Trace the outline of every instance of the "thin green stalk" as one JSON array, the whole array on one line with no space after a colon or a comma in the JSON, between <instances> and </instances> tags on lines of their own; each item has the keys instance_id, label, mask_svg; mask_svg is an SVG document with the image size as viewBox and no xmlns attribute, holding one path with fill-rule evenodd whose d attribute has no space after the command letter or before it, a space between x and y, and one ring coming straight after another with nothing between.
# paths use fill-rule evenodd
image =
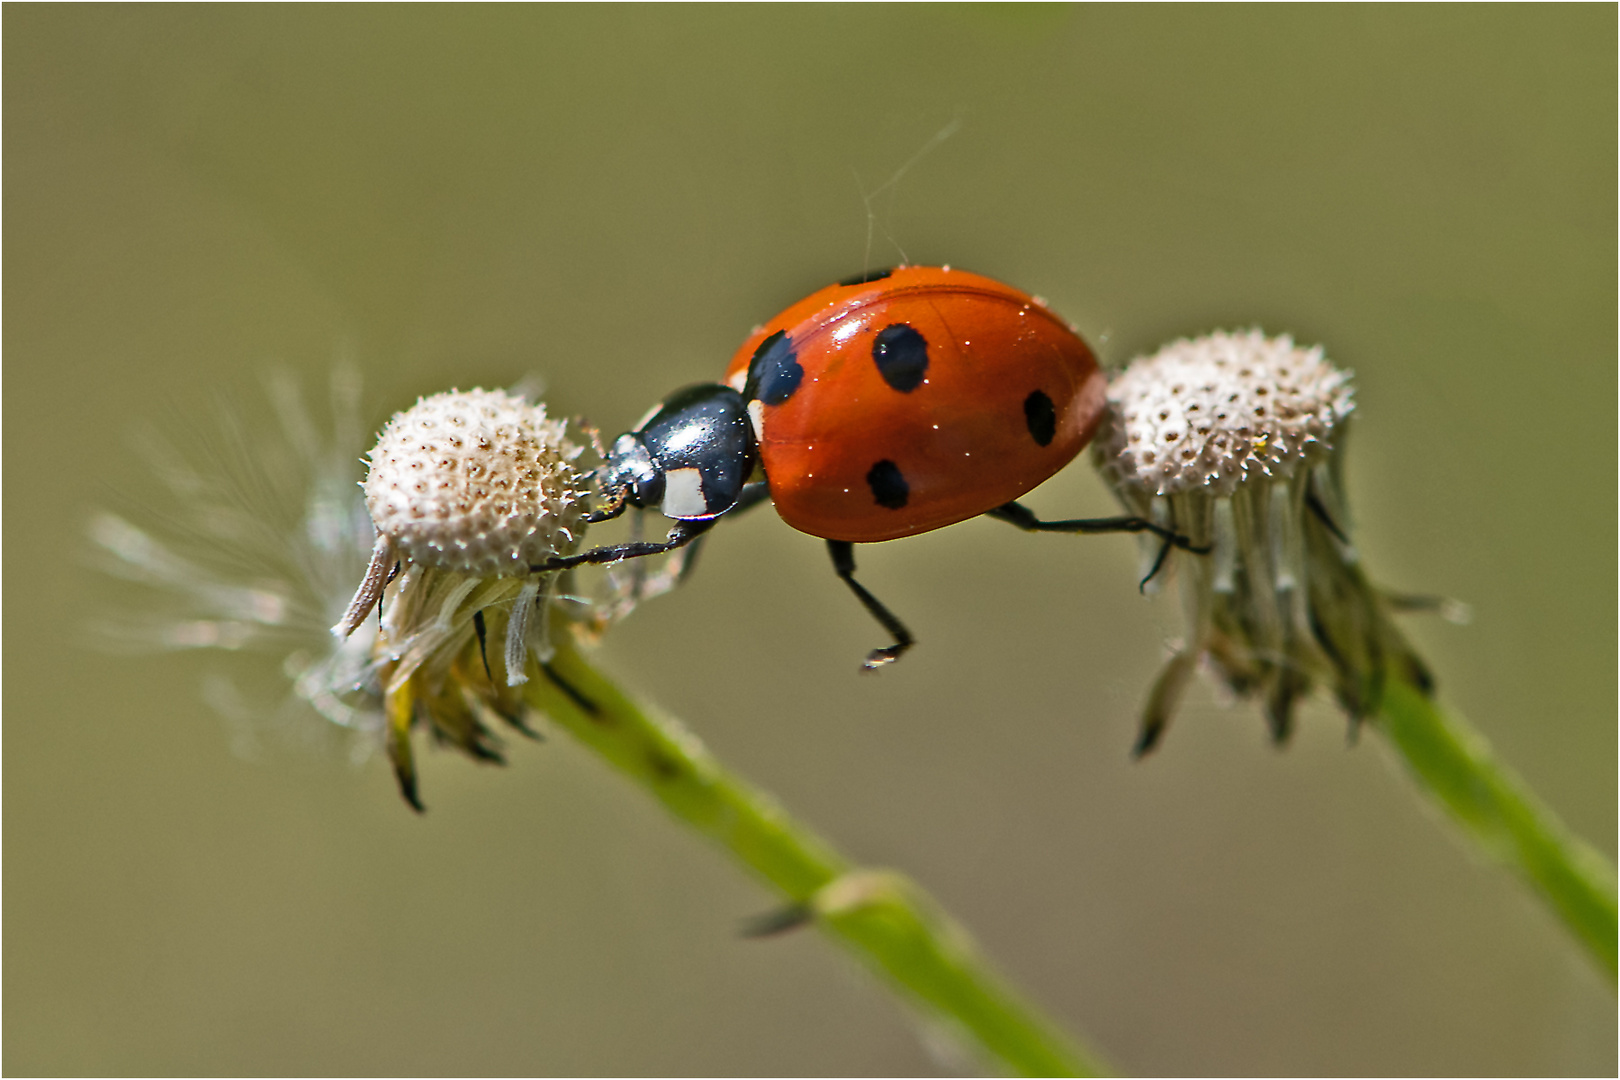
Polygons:
<instances>
[{"instance_id":1,"label":"thin green stalk","mask_svg":"<svg viewBox=\"0 0 1620 1080\"><path fill-rule=\"evenodd\" d=\"M1385 733L1419 782L1484 849L1522 874L1603 968L1612 984L1615 980L1617 927L1616 878L1613 866L1593 848L1570 833L1552 811L1541 803L1518 776L1494 758L1486 740L1458 716L1448 716L1428 697L1402 680L1392 680L1384 695L1376 727Z\"/></svg>"},{"instance_id":2,"label":"thin green stalk","mask_svg":"<svg viewBox=\"0 0 1620 1080\"><path fill-rule=\"evenodd\" d=\"M716 842L783 895L789 913L802 912L846 945L930 1016L969 1040L993 1062L1011 1073L1034 1076L1088 1076L1103 1072L1099 1059L1070 1038L994 974L967 934L916 885L893 871L856 868L773 800L726 769L680 724L637 703L581 655L567 631L556 633L557 650L548 667L555 678L536 677L525 686L525 698L664 805L673 814Z\"/></svg>"}]
</instances>

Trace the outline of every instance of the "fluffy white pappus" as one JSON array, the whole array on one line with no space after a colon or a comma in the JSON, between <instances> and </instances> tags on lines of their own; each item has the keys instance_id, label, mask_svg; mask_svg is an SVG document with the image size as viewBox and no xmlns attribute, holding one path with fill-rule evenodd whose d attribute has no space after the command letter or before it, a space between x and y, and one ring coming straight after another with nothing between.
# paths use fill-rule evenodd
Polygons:
<instances>
[{"instance_id":1,"label":"fluffy white pappus","mask_svg":"<svg viewBox=\"0 0 1620 1080\"><path fill-rule=\"evenodd\" d=\"M383 723L374 648L378 630L374 625L340 643L326 629L341 615L356 576L365 569L375 535L357 486L364 435L359 416L360 378L351 367L339 366L331 375L327 424L318 423L290 373L273 371L266 379L269 421L247 422L243 410L223 403L211 423L186 422L168 436L148 430L137 436L137 448L161 486L159 492L132 492L125 513L102 509L92 513L86 528L99 569L138 588L140 596L121 609L114 605L91 629L100 644L117 652L143 652L206 649L267 654L280 659L271 676L290 685L287 694L259 704L238 685L238 676L215 671L205 681L203 697L231 725L235 750L250 755L267 729L301 742L323 727L315 717L367 735L354 743L357 757L369 752Z\"/></svg>"}]
</instances>

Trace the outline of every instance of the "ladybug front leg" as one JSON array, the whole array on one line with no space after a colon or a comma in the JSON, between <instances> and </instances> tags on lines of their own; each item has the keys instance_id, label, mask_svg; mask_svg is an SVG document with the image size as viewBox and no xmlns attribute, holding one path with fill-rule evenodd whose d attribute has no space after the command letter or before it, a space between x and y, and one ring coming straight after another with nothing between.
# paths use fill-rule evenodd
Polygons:
<instances>
[{"instance_id":1,"label":"ladybug front leg","mask_svg":"<svg viewBox=\"0 0 1620 1080\"><path fill-rule=\"evenodd\" d=\"M587 524L596 524L615 519L623 514L628 507L629 488L623 486L613 493L605 505L583 516L581 520Z\"/></svg>"},{"instance_id":2,"label":"ladybug front leg","mask_svg":"<svg viewBox=\"0 0 1620 1080\"><path fill-rule=\"evenodd\" d=\"M855 563L852 542L828 540L828 546L837 574L854 592L871 615L896 639L893 645L872 651L864 662L865 670L875 670L896 660L916 642L905 625L862 585L854 579Z\"/></svg>"},{"instance_id":3,"label":"ladybug front leg","mask_svg":"<svg viewBox=\"0 0 1620 1080\"><path fill-rule=\"evenodd\" d=\"M714 526L718 518L700 520L677 520L664 542L630 542L593 548L570 556L555 556L542 563L531 565L530 571L543 572L563 570L586 564L604 564L669 552L685 546Z\"/></svg>"},{"instance_id":4,"label":"ladybug front leg","mask_svg":"<svg viewBox=\"0 0 1620 1080\"><path fill-rule=\"evenodd\" d=\"M1213 547L1194 545L1188 537L1141 517L1130 516L1052 521L1041 520L1028 508L1015 501L985 512L985 516L1008 522L1026 531L1061 532L1072 533L1149 532L1163 539L1163 545L1150 571L1140 584L1142 588L1161 570L1172 547L1179 548L1193 554L1208 554Z\"/></svg>"}]
</instances>

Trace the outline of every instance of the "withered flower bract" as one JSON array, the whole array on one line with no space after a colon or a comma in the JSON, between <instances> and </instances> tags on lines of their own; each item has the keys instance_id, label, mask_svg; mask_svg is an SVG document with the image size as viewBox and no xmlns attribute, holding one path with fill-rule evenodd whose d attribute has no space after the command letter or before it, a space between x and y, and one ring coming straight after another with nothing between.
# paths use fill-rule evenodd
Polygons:
<instances>
[{"instance_id":1,"label":"withered flower bract","mask_svg":"<svg viewBox=\"0 0 1620 1080\"><path fill-rule=\"evenodd\" d=\"M1127 510L1175 531L1204 553L1174 551L1157 540L1144 541L1154 584L1165 570L1179 573L1188 637L1157 677L1145 709L1135 752L1144 754L1158 742L1199 662L1204 660L1237 697L1261 699L1273 738L1280 742L1290 735L1295 704L1320 683L1332 691L1354 726L1377 710L1386 680L1394 673L1427 691L1432 684L1425 667L1389 617L1404 602L1371 586L1349 539L1350 518L1342 481L1346 427L1354 406L1349 377L1325 359L1322 348L1301 348L1288 336L1269 338L1253 330L1179 340L1128 365L1111 383L1105 420L1092 449L1096 465Z\"/></svg>"}]
</instances>

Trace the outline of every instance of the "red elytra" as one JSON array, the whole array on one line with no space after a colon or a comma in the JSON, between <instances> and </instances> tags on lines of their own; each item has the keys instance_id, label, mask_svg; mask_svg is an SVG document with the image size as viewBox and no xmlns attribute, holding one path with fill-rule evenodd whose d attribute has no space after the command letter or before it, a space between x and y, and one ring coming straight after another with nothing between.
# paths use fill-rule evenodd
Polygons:
<instances>
[{"instance_id":1,"label":"red elytra","mask_svg":"<svg viewBox=\"0 0 1620 1080\"><path fill-rule=\"evenodd\" d=\"M1092 437L1104 407L1105 379L1085 342L1038 299L993 279L948 267L901 267L873 280L828 286L786 309L748 338L726 369L726 383L742 391L757 355L774 347L800 370L786 394L759 393L749 404L772 501L783 520L801 531L831 540L871 543L921 533L973 517L1019 498L1071 461Z\"/></svg>"}]
</instances>

